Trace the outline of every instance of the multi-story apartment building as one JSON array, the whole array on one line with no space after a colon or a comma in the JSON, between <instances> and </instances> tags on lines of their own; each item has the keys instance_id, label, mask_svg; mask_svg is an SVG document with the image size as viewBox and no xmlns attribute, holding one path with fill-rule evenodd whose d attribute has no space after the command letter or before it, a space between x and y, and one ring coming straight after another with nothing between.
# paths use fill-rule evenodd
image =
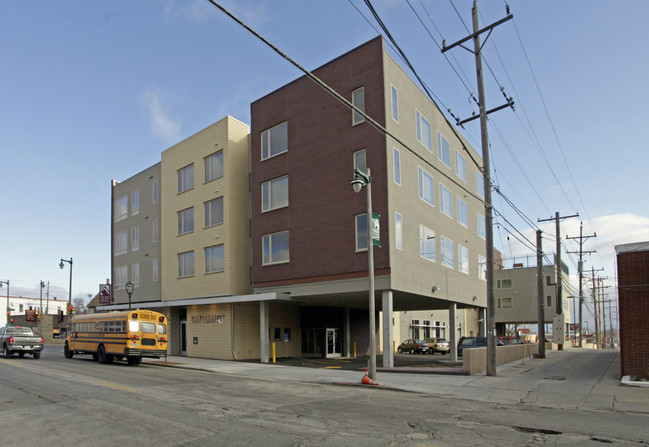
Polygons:
<instances>
[{"instance_id":1,"label":"multi-story apartment building","mask_svg":"<svg viewBox=\"0 0 649 447\"><path fill-rule=\"evenodd\" d=\"M384 49L383 38L377 38L314 70L314 74L388 131L388 135L374 127L363 115L351 110L304 76L254 102L251 107L251 175L252 279L254 291L283 295L298 305L302 354L347 355L353 342L358 353L369 353L368 274L366 195L354 193L350 184L356 168L371 172L373 212L380 214L380 248L373 249L376 283L375 308L382 312L382 345L391 346L394 339L394 311L445 310L449 312L449 337L455 342L457 309L475 308L483 320L486 303L486 251L481 158L454 129L441 112ZM390 366L392 349L384 349L384 366Z\"/></svg>"}]
</instances>

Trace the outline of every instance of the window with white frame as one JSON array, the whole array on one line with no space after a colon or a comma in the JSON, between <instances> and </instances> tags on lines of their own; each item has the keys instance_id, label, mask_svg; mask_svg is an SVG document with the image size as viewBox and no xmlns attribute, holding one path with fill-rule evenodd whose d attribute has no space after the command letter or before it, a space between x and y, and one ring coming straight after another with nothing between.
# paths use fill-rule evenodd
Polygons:
<instances>
[{"instance_id":1,"label":"window with white frame","mask_svg":"<svg viewBox=\"0 0 649 447\"><path fill-rule=\"evenodd\" d=\"M115 269L115 285L117 288L122 287L128 282L128 268L127 264L122 266L116 266Z\"/></svg>"},{"instance_id":2,"label":"window with white frame","mask_svg":"<svg viewBox=\"0 0 649 447\"><path fill-rule=\"evenodd\" d=\"M223 151L220 151L204 158L205 180L206 183L221 177L223 176Z\"/></svg>"},{"instance_id":3,"label":"window with white frame","mask_svg":"<svg viewBox=\"0 0 649 447\"><path fill-rule=\"evenodd\" d=\"M466 181L466 160L464 156L457 150L455 152L456 157L455 158L456 164L455 171L457 176L461 178L465 183Z\"/></svg>"},{"instance_id":4,"label":"window with white frame","mask_svg":"<svg viewBox=\"0 0 649 447\"><path fill-rule=\"evenodd\" d=\"M287 122L285 121L262 132L261 137L261 142L262 146L261 150L262 154L261 159L265 160L285 152L288 150L288 145Z\"/></svg>"},{"instance_id":5,"label":"window with white frame","mask_svg":"<svg viewBox=\"0 0 649 447\"><path fill-rule=\"evenodd\" d=\"M365 113L364 94L364 88L360 87L352 92L352 104L364 113ZM352 124L355 125L359 124L365 121L365 119L363 115L359 113L355 110L353 110L353 120Z\"/></svg>"},{"instance_id":6,"label":"window with white frame","mask_svg":"<svg viewBox=\"0 0 649 447\"><path fill-rule=\"evenodd\" d=\"M391 104L392 116L393 120L397 122L399 121L398 100L398 93L397 89L393 86L391 86Z\"/></svg>"},{"instance_id":7,"label":"window with white frame","mask_svg":"<svg viewBox=\"0 0 649 447\"><path fill-rule=\"evenodd\" d=\"M125 254L128 252L128 230L123 230L115 234L114 247L114 252L115 256Z\"/></svg>"},{"instance_id":8,"label":"window with white frame","mask_svg":"<svg viewBox=\"0 0 649 447\"><path fill-rule=\"evenodd\" d=\"M152 261L152 278L153 282L157 282L159 279L159 262L158 258L154 258Z\"/></svg>"},{"instance_id":9,"label":"window with white frame","mask_svg":"<svg viewBox=\"0 0 649 447\"><path fill-rule=\"evenodd\" d=\"M435 232L432 230L420 224L420 256L423 258L436 263L435 236Z\"/></svg>"},{"instance_id":10,"label":"window with white frame","mask_svg":"<svg viewBox=\"0 0 649 447\"><path fill-rule=\"evenodd\" d=\"M131 215L137 215L139 212L139 190L136 190L131 192Z\"/></svg>"},{"instance_id":11,"label":"window with white frame","mask_svg":"<svg viewBox=\"0 0 649 447\"><path fill-rule=\"evenodd\" d=\"M468 275L469 273L469 252L468 248L458 244L458 269L459 271Z\"/></svg>"},{"instance_id":12,"label":"window with white frame","mask_svg":"<svg viewBox=\"0 0 649 447\"><path fill-rule=\"evenodd\" d=\"M457 217L457 221L463 226L468 228L468 218L467 203L458 196L456 199Z\"/></svg>"},{"instance_id":13,"label":"window with white frame","mask_svg":"<svg viewBox=\"0 0 649 447\"><path fill-rule=\"evenodd\" d=\"M452 206L452 194L450 190L440 183L440 209L443 213L452 218L453 217Z\"/></svg>"},{"instance_id":14,"label":"window with white frame","mask_svg":"<svg viewBox=\"0 0 649 447\"><path fill-rule=\"evenodd\" d=\"M395 213L395 245L397 249L403 249L403 244L402 223L402 215L396 212Z\"/></svg>"},{"instance_id":15,"label":"window with white frame","mask_svg":"<svg viewBox=\"0 0 649 447\"><path fill-rule=\"evenodd\" d=\"M353 155L354 161L354 169L358 168L361 172L365 173L367 172L366 151L365 149L360 149L362 150L355 151Z\"/></svg>"},{"instance_id":16,"label":"window with white frame","mask_svg":"<svg viewBox=\"0 0 649 447\"><path fill-rule=\"evenodd\" d=\"M477 170L475 171L476 187L476 192L480 197L484 199L484 178L482 174Z\"/></svg>"},{"instance_id":17,"label":"window with white frame","mask_svg":"<svg viewBox=\"0 0 649 447\"><path fill-rule=\"evenodd\" d=\"M552 297L551 295L547 295L546 298L546 306L548 307L552 307Z\"/></svg>"},{"instance_id":18,"label":"window with white frame","mask_svg":"<svg viewBox=\"0 0 649 447\"><path fill-rule=\"evenodd\" d=\"M181 277L194 276L194 251L187 251L189 252L179 253L178 256L178 276Z\"/></svg>"},{"instance_id":19,"label":"window with white frame","mask_svg":"<svg viewBox=\"0 0 649 447\"><path fill-rule=\"evenodd\" d=\"M262 183L262 212L270 211L276 209L288 206L289 197L288 196L289 191L288 188L288 176L285 176Z\"/></svg>"},{"instance_id":20,"label":"window with white frame","mask_svg":"<svg viewBox=\"0 0 649 447\"><path fill-rule=\"evenodd\" d=\"M451 268L455 268L454 259L454 245L453 241L442 236L441 239L441 263L445 266Z\"/></svg>"},{"instance_id":21,"label":"window with white frame","mask_svg":"<svg viewBox=\"0 0 649 447\"><path fill-rule=\"evenodd\" d=\"M356 216L355 217L355 224L356 246L356 251L364 251L368 249L367 243L368 233L367 218L367 214L361 214Z\"/></svg>"},{"instance_id":22,"label":"window with white frame","mask_svg":"<svg viewBox=\"0 0 649 447\"><path fill-rule=\"evenodd\" d=\"M451 168L450 151L450 146L448 141L439 133L437 133L438 141L438 157L447 167Z\"/></svg>"},{"instance_id":23,"label":"window with white frame","mask_svg":"<svg viewBox=\"0 0 649 447\"><path fill-rule=\"evenodd\" d=\"M191 164L177 171L178 175L178 192L179 194L189 190L193 189L194 185L194 166L195 165Z\"/></svg>"},{"instance_id":24,"label":"window with white frame","mask_svg":"<svg viewBox=\"0 0 649 447\"><path fill-rule=\"evenodd\" d=\"M131 228L131 251L135 251L139 250L139 243L140 239L139 234L139 226L135 226Z\"/></svg>"},{"instance_id":25,"label":"window with white frame","mask_svg":"<svg viewBox=\"0 0 649 447\"><path fill-rule=\"evenodd\" d=\"M204 203L204 207L205 215L205 228L224 223L223 222L224 217L223 204L223 197L220 197Z\"/></svg>"},{"instance_id":26,"label":"window with white frame","mask_svg":"<svg viewBox=\"0 0 649 447\"><path fill-rule=\"evenodd\" d=\"M505 297L501 298L498 298L498 309L511 309L513 306L511 297Z\"/></svg>"},{"instance_id":27,"label":"window with white frame","mask_svg":"<svg viewBox=\"0 0 649 447\"><path fill-rule=\"evenodd\" d=\"M398 149L394 148L393 149L393 168L394 172L393 175L394 181L395 183L400 185L401 183L400 160L400 153Z\"/></svg>"},{"instance_id":28,"label":"window with white frame","mask_svg":"<svg viewBox=\"0 0 649 447\"><path fill-rule=\"evenodd\" d=\"M154 243L159 241L159 221L158 219L154 219L152 222L152 238Z\"/></svg>"},{"instance_id":29,"label":"window with white frame","mask_svg":"<svg viewBox=\"0 0 649 447\"><path fill-rule=\"evenodd\" d=\"M127 218L128 216L128 196L124 196L115 200L114 209L114 222L118 222Z\"/></svg>"},{"instance_id":30,"label":"window with white frame","mask_svg":"<svg viewBox=\"0 0 649 447\"><path fill-rule=\"evenodd\" d=\"M158 202L159 197L158 196L158 182L156 181L154 181L152 185L152 200L153 204L157 204Z\"/></svg>"},{"instance_id":31,"label":"window with white frame","mask_svg":"<svg viewBox=\"0 0 649 447\"><path fill-rule=\"evenodd\" d=\"M416 111L416 124L417 140L427 148L432 153L432 127L429 121L418 111Z\"/></svg>"},{"instance_id":32,"label":"window with white frame","mask_svg":"<svg viewBox=\"0 0 649 447\"><path fill-rule=\"evenodd\" d=\"M434 206L434 183L432 175L431 175L425 171L420 167L418 167L419 198L423 200L432 206Z\"/></svg>"},{"instance_id":33,"label":"window with white frame","mask_svg":"<svg viewBox=\"0 0 649 447\"><path fill-rule=\"evenodd\" d=\"M205 248L205 273L224 272L224 244L214 246Z\"/></svg>"},{"instance_id":34,"label":"window with white frame","mask_svg":"<svg viewBox=\"0 0 649 447\"><path fill-rule=\"evenodd\" d=\"M290 261L289 252L289 230L262 236L262 249L263 257L262 264L265 265L281 263L286 263Z\"/></svg>"},{"instance_id":35,"label":"window with white frame","mask_svg":"<svg viewBox=\"0 0 649 447\"><path fill-rule=\"evenodd\" d=\"M501 279L497 280L497 288L499 289L503 288L503 289L512 287L512 279L510 278L508 279Z\"/></svg>"},{"instance_id":36,"label":"window with white frame","mask_svg":"<svg viewBox=\"0 0 649 447\"><path fill-rule=\"evenodd\" d=\"M139 287L140 283L140 280L139 263L135 263L131 265L131 281L134 285L135 287Z\"/></svg>"},{"instance_id":37,"label":"window with white frame","mask_svg":"<svg viewBox=\"0 0 649 447\"><path fill-rule=\"evenodd\" d=\"M178 212L178 235L186 234L194 231L194 208L192 207Z\"/></svg>"},{"instance_id":38,"label":"window with white frame","mask_svg":"<svg viewBox=\"0 0 649 447\"><path fill-rule=\"evenodd\" d=\"M486 234L485 217L477 211L477 235L483 239L486 239Z\"/></svg>"},{"instance_id":39,"label":"window with white frame","mask_svg":"<svg viewBox=\"0 0 649 447\"><path fill-rule=\"evenodd\" d=\"M486 268L487 266L486 257L482 256L483 255L478 255L478 273L479 279L486 280Z\"/></svg>"}]
</instances>

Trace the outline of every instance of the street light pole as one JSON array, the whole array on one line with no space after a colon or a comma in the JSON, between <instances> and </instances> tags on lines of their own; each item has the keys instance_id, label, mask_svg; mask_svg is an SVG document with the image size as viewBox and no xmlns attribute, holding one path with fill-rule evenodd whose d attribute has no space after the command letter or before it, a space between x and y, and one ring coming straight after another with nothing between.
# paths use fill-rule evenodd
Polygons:
<instances>
[{"instance_id":1,"label":"street light pole","mask_svg":"<svg viewBox=\"0 0 649 447\"><path fill-rule=\"evenodd\" d=\"M6 311L7 319L6 323L8 326L9 322L9 314L10 310L9 305L9 296L10 296L9 292L10 288L10 284L9 280L5 281L0 281L0 289L5 283L7 286L7 292Z\"/></svg>"},{"instance_id":2,"label":"street light pole","mask_svg":"<svg viewBox=\"0 0 649 447\"><path fill-rule=\"evenodd\" d=\"M71 311L72 307L71 305L72 283L72 272L73 260L72 256L69 260L61 259L59 266L62 270L64 267L64 262L70 264L70 269L69 292L69 299L67 317L67 325L66 334L69 333L71 322Z\"/></svg>"},{"instance_id":3,"label":"street light pole","mask_svg":"<svg viewBox=\"0 0 649 447\"><path fill-rule=\"evenodd\" d=\"M41 337L43 333L42 328L43 308L42 303L42 292L45 285L44 281L40 280L40 304L38 316L39 316L39 328Z\"/></svg>"},{"instance_id":4,"label":"street light pole","mask_svg":"<svg viewBox=\"0 0 649 447\"><path fill-rule=\"evenodd\" d=\"M367 167L367 173L361 172L357 167L354 171L354 178L351 183L355 192L359 192L364 187L366 187L367 193L367 238L368 260L369 292L369 320L370 342L370 364L368 370L368 376L372 381L376 381L376 345L375 322L375 297L373 248L372 233L372 209L371 182L370 169Z\"/></svg>"},{"instance_id":5,"label":"street light pole","mask_svg":"<svg viewBox=\"0 0 649 447\"><path fill-rule=\"evenodd\" d=\"M127 294L128 294L129 301L128 302L128 309L131 310L131 296L134 290L134 284L130 281L128 281L125 286Z\"/></svg>"}]
</instances>

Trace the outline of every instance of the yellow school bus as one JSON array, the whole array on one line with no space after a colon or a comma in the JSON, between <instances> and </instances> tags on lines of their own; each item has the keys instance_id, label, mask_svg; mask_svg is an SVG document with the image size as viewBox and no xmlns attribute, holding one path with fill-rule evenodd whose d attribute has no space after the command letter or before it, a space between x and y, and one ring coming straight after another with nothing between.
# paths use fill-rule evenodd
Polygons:
<instances>
[{"instance_id":1,"label":"yellow school bus","mask_svg":"<svg viewBox=\"0 0 649 447\"><path fill-rule=\"evenodd\" d=\"M125 358L130 366L140 365L143 357L159 358L167 355L167 318L162 314L148 310L137 309L126 311L91 314L73 316L71 320L71 327L64 348L64 354L67 359L71 359L75 354L91 354L93 358L103 364L112 363L114 359L121 360Z\"/></svg>"}]
</instances>

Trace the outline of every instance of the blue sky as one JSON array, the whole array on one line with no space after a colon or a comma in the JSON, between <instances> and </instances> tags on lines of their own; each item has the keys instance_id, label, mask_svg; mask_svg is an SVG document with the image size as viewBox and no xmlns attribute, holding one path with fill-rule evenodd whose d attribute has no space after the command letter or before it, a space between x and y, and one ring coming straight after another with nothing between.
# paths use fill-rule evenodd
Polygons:
<instances>
[{"instance_id":1,"label":"blue sky","mask_svg":"<svg viewBox=\"0 0 649 447\"><path fill-rule=\"evenodd\" d=\"M50 281L51 296L67 297L69 270L57 267L61 258L74 258L73 297L95 294L110 272L110 180L123 180L159 161L161 152L228 114L249 124L249 104L302 74L205 0L169 1L153 0L97 2L63 1L0 2L0 192L0 280L11 280L11 295L38 296L39 280ZM516 112L508 109L492 114L489 128L495 181L502 193L531 221L578 212L581 217L563 221L561 235L578 236L580 220L584 222L584 234L598 233L583 249L599 251L587 257L585 268L606 269L599 274L615 277L614 245L649 240L649 202L638 193L646 183L649 92L644 86L649 71L644 42L649 1L510 1L514 20L497 27L484 47L487 101L489 109L503 103L500 87L516 101ZM375 0L375 8L442 107L462 119L478 111L469 94L477 96L473 55L458 47L442 56L440 33L449 44L468 34L462 21L471 27L471 0ZM225 1L221 3L309 70L313 69L378 35L365 18L372 16L361 0L287 1ZM532 242L535 231L496 193L493 205ZM506 256L535 255L497 226L494 241ZM479 1L482 26L506 16L504 1ZM480 153L478 120L460 130ZM554 225L541 223L546 251L554 251ZM575 241L564 241L568 250L579 250ZM575 257L565 259L574 274Z\"/></svg>"}]
</instances>

